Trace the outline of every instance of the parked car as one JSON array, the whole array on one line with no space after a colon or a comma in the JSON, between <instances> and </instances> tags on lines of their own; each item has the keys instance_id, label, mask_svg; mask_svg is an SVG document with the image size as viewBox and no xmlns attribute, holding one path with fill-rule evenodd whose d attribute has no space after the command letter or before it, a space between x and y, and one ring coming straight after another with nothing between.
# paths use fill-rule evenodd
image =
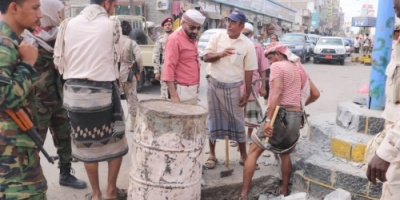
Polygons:
<instances>
[{"instance_id":1,"label":"parked car","mask_svg":"<svg viewBox=\"0 0 400 200\"><path fill-rule=\"evenodd\" d=\"M344 43L346 51L347 56L349 56L350 58L352 51L353 53L353 49L349 42L346 40L344 40Z\"/></svg>"},{"instance_id":2,"label":"parked car","mask_svg":"<svg viewBox=\"0 0 400 200\"><path fill-rule=\"evenodd\" d=\"M212 36L217 33L227 31L226 29L209 29L205 31L201 34L201 35L199 39L197 44L198 48L198 51L200 59L203 60L204 52L205 47L207 46L208 42L211 37Z\"/></svg>"},{"instance_id":3,"label":"parked car","mask_svg":"<svg viewBox=\"0 0 400 200\"><path fill-rule=\"evenodd\" d=\"M301 62L304 63L307 61L309 61L313 53L313 51L311 48L311 43L312 43L307 34L299 33L286 33L280 38L280 42L288 46L291 51L295 54L301 58Z\"/></svg>"},{"instance_id":4,"label":"parked car","mask_svg":"<svg viewBox=\"0 0 400 200\"><path fill-rule=\"evenodd\" d=\"M321 36L320 35L312 34L308 34L309 39L310 37L311 43L311 49L313 52L313 48L314 50L316 44L318 40Z\"/></svg>"},{"instance_id":5,"label":"parked car","mask_svg":"<svg viewBox=\"0 0 400 200\"><path fill-rule=\"evenodd\" d=\"M314 63L317 63L321 61L337 61L341 64L339 65L344 65L345 59L347 56L344 41L345 40L339 37L321 37L318 41L315 48L314 49Z\"/></svg>"}]
</instances>

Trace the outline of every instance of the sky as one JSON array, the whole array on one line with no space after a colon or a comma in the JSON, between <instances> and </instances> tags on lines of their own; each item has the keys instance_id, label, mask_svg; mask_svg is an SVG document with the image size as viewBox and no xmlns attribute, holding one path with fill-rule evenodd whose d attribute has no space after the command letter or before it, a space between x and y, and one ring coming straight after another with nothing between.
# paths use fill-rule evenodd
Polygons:
<instances>
[{"instance_id":1,"label":"sky","mask_svg":"<svg viewBox=\"0 0 400 200\"><path fill-rule=\"evenodd\" d=\"M340 5L345 15L345 22L351 22L352 17L355 17L361 15L361 8L363 4L372 4L375 10L375 17L376 17L378 9L378 1L380 0L340 0ZM356 33L356 31L357 33L359 28L357 27L352 27L352 31ZM371 30L373 35L374 30Z\"/></svg>"}]
</instances>

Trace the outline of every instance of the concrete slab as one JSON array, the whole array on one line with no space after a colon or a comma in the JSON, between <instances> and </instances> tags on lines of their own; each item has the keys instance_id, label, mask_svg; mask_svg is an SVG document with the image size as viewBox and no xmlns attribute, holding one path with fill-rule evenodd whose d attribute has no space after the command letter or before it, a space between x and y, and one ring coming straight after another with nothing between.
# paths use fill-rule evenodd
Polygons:
<instances>
[{"instance_id":1,"label":"concrete slab","mask_svg":"<svg viewBox=\"0 0 400 200\"><path fill-rule=\"evenodd\" d=\"M356 131L362 133L372 134L376 134L383 130L385 120L381 116L383 111L369 110L367 107L358 105L351 102L343 102L339 103L337 107L336 124L351 131Z\"/></svg>"},{"instance_id":2,"label":"concrete slab","mask_svg":"<svg viewBox=\"0 0 400 200\"><path fill-rule=\"evenodd\" d=\"M361 198L374 199L380 196L381 185L373 186L368 182L365 169L356 167L349 162L333 157L329 158L319 155L313 155L305 161L304 168L295 172L294 183L294 189L301 191L307 192L312 196L319 198L321 198L338 188L342 188L352 193L353 196L357 196Z\"/></svg>"},{"instance_id":3,"label":"concrete slab","mask_svg":"<svg viewBox=\"0 0 400 200\"><path fill-rule=\"evenodd\" d=\"M369 134L360 133L354 130L349 130L336 125L334 121L331 119L332 115L322 115L318 119L314 120L311 127L310 138L310 142L318 144L325 149L329 148L329 152L330 152L335 156L356 162L363 162L365 153L366 145L374 136Z\"/></svg>"}]
</instances>

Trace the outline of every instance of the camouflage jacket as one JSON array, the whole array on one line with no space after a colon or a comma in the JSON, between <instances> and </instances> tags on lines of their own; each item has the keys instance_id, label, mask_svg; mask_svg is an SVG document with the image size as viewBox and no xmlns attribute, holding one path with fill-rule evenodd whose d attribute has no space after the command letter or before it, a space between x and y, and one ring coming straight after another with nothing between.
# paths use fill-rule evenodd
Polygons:
<instances>
[{"instance_id":1,"label":"camouflage jacket","mask_svg":"<svg viewBox=\"0 0 400 200\"><path fill-rule=\"evenodd\" d=\"M36 96L38 101L41 101L43 105L47 106L51 106L56 104L62 100L62 82L61 76L55 67L53 60L53 53L48 51L39 45L39 55L34 67L40 75L40 79L35 84L35 90ZM50 46L54 47L54 42L47 42Z\"/></svg>"},{"instance_id":2,"label":"camouflage jacket","mask_svg":"<svg viewBox=\"0 0 400 200\"><path fill-rule=\"evenodd\" d=\"M38 73L28 64L21 61L19 56L18 47L22 39L14 33L7 24L0 19L0 145L4 145L28 147L35 147L34 143L27 135L20 131L20 130L16 124L4 111L7 109L11 109L19 106L25 109L26 111L31 112L31 108L35 108L34 102L35 100L34 94L32 90L34 82L38 80Z\"/></svg>"},{"instance_id":3,"label":"camouflage jacket","mask_svg":"<svg viewBox=\"0 0 400 200\"><path fill-rule=\"evenodd\" d=\"M166 34L161 35L157 40L154 47L153 54L154 72L155 73L160 73L161 70L162 72L162 65L164 61L165 53L164 54L166 42L170 34L164 33Z\"/></svg>"}]
</instances>

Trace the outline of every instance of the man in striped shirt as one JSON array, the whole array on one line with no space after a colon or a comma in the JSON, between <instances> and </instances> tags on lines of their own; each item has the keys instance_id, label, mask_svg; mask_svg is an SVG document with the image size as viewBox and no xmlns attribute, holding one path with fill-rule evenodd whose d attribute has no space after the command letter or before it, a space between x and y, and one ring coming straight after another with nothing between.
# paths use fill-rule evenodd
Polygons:
<instances>
[{"instance_id":1,"label":"man in striped shirt","mask_svg":"<svg viewBox=\"0 0 400 200\"><path fill-rule=\"evenodd\" d=\"M266 137L270 138L268 143L275 149L285 150L285 153L280 154L282 175L282 186L277 188L274 193L278 195L288 196L290 192L288 188L291 170L291 164L290 153L296 144L299 137L299 131L301 123L302 114L301 99L301 90L306 81L307 77L303 67L298 64L300 58L293 54L285 45L273 41L266 49L265 54L272 65L270 66L271 72L269 82L270 94L268 100L268 110L266 114L267 118L264 125L258 136L262 142ZM241 196L242 200L246 200L258 157L265 151L253 142L250 148L249 154L245 164L243 176L243 186ZM280 106L278 115L273 125L271 120L276 107Z\"/></svg>"}]
</instances>

